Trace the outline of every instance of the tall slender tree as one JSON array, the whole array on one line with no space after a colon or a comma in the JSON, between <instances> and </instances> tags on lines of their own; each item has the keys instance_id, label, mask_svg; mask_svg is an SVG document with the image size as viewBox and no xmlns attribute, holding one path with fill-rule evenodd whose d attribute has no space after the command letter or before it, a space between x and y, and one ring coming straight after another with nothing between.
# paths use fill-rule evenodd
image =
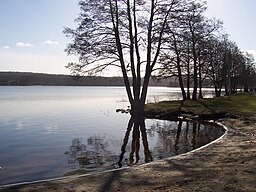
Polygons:
<instances>
[{"instance_id":1,"label":"tall slender tree","mask_svg":"<svg viewBox=\"0 0 256 192\"><path fill-rule=\"evenodd\" d=\"M202 97L202 83L207 75L204 70L205 64L203 57L205 52L204 48L206 40L210 36L221 27L221 22L217 20L211 20L206 18L203 14L206 8L205 2L199 1L190 1L190 3L187 3L182 12L180 12L174 23L168 23L168 32L167 36L170 41L166 40L166 50L161 56L161 64L163 68L164 74L172 74L172 76L177 76L180 87L182 93L183 99L190 99L190 86L193 82L193 90L192 99L198 99L198 87L199 89L199 97ZM186 83L187 89L187 93L186 93L184 84Z\"/></svg>"}]
</instances>

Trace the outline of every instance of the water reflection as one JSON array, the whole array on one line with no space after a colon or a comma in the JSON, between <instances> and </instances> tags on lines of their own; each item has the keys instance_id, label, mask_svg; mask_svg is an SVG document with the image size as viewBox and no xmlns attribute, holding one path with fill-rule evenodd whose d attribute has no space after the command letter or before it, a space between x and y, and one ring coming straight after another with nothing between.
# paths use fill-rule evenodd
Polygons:
<instances>
[{"instance_id":1,"label":"water reflection","mask_svg":"<svg viewBox=\"0 0 256 192\"><path fill-rule=\"evenodd\" d=\"M144 149L144 160L145 162L149 162L153 160L149 147L146 130L145 119L143 116L131 116L128 125L123 142L121 149L121 153L120 158L118 162L118 166L121 167L122 167L122 163L126 149L129 138L130 133L133 128L132 138L131 149L131 151L129 155L129 164L138 163L140 159L140 152L139 154L140 148L140 137L142 137L142 141ZM135 156L135 162L134 159L134 154Z\"/></svg>"},{"instance_id":2,"label":"water reflection","mask_svg":"<svg viewBox=\"0 0 256 192\"><path fill-rule=\"evenodd\" d=\"M145 118L140 116L131 116L128 122L126 131L123 140L111 138L106 136L90 136L85 140L78 138L73 139L69 150L65 153L68 157L68 166L73 169L81 169L89 172L94 171L99 171L137 164L146 163L155 160L157 160L187 152L204 145L220 137L224 132L223 128L210 124L201 124L197 122L183 121L177 121L175 122L159 120L145 120Z\"/></svg>"},{"instance_id":3,"label":"water reflection","mask_svg":"<svg viewBox=\"0 0 256 192\"><path fill-rule=\"evenodd\" d=\"M19 182L51 178L61 176L68 172L73 172L78 170L89 171L101 170L107 168L119 167L117 163L120 161L121 148L130 116L126 114L121 114L114 112L118 108L125 108L129 105L124 87L91 87L33 86L20 87L10 86L0 87L0 128L1 132L0 137L0 185ZM154 160L157 160L159 155L158 151L162 148L160 133L156 132L158 128L163 128L164 124L169 125L170 129L177 129L177 123L145 119L148 148ZM133 154L133 163L130 159L130 154L132 150L132 143L133 127L131 127L126 147L126 152L121 163L124 166L136 163L145 163L145 156L142 138L145 132L140 132L140 149L136 148ZM180 92L177 88L149 87L148 102L177 99ZM155 131L151 131L151 127L155 124L159 124L159 126ZM164 149L160 156L171 156ZM179 142L183 137L183 128L182 128ZM89 137L92 140L97 140L96 144L91 143ZM150 132L154 132L154 136L149 135ZM188 142L190 138L188 133ZM182 127L186 124L183 122ZM191 126L188 130L192 130Z\"/></svg>"},{"instance_id":4,"label":"water reflection","mask_svg":"<svg viewBox=\"0 0 256 192\"><path fill-rule=\"evenodd\" d=\"M112 166L114 166L113 162L116 162L118 158L118 155L115 155L114 150L111 150L111 144L114 145L118 145L113 142L109 140L104 136L91 136L85 142L80 138L74 138L71 145L69 149L69 151L65 152L68 158L68 166L72 169L85 169L88 171L98 171L103 170L109 168L115 168Z\"/></svg>"},{"instance_id":5,"label":"water reflection","mask_svg":"<svg viewBox=\"0 0 256 192\"><path fill-rule=\"evenodd\" d=\"M153 135L157 134L157 141L154 147L153 152L153 156L155 159L159 159L184 153L193 150L202 146L216 139L221 136L224 132L223 128L215 125L209 124L200 124L199 122L183 121L178 121L176 122L169 123L164 122L160 123L158 122L152 125L148 130L148 134L153 136Z\"/></svg>"}]
</instances>

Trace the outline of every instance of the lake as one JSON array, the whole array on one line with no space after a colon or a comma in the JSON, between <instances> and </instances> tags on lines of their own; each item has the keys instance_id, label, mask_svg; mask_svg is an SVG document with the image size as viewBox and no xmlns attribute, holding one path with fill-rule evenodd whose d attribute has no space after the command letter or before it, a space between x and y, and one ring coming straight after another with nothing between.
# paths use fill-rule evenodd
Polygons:
<instances>
[{"instance_id":1,"label":"lake","mask_svg":"<svg viewBox=\"0 0 256 192\"><path fill-rule=\"evenodd\" d=\"M0 185L46 179L68 175L81 170L87 173L116 168L121 166L128 166L135 163L139 164L152 160L157 160L186 152L192 150L208 143L221 136L225 132L222 128L217 126L178 121L176 122L147 119L145 121L146 130L142 131L138 133L141 138L140 146L133 150L135 134L133 130L127 131L127 125L130 118L129 114L116 113L116 109L121 108L126 108L129 106L124 87L82 87L52 86L0 86ZM155 102L163 100L180 98L180 92L179 88L156 87L150 87L147 102ZM210 89L205 89L206 97L212 94ZM122 154L121 146L125 147L126 152ZM124 155L120 162L120 154ZM145 150L149 156L145 155Z\"/></svg>"}]
</instances>

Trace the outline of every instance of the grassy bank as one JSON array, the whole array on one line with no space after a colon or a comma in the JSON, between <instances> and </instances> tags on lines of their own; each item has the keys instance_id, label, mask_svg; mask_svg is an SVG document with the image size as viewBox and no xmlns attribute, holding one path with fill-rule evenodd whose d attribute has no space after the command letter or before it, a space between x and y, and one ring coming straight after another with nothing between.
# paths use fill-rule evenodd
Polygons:
<instances>
[{"instance_id":1,"label":"grassy bank","mask_svg":"<svg viewBox=\"0 0 256 192\"><path fill-rule=\"evenodd\" d=\"M168 119L176 118L179 116L188 116L193 118L206 119L217 119L223 117L245 116L255 114L256 110L256 96L252 94L239 93L231 96L232 97L224 97L205 99L200 99L196 101L189 100L183 101L164 101L156 103L151 103L147 104L146 109L146 115L152 118L154 117Z\"/></svg>"}]
</instances>

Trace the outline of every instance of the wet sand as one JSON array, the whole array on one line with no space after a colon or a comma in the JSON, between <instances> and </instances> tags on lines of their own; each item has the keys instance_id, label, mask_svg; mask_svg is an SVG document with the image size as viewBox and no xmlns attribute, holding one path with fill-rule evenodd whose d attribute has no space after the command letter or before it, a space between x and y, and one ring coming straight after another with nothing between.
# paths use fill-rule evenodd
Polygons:
<instances>
[{"instance_id":1,"label":"wet sand","mask_svg":"<svg viewBox=\"0 0 256 192\"><path fill-rule=\"evenodd\" d=\"M95 174L90 176L72 177L59 180L19 186L2 189L0 191L11 192L34 192L38 191L47 192L105 192L110 191L135 192L139 191L144 192L148 191L189 192L220 192L224 191L233 192L256 192L256 115L241 119L230 119L226 118L218 121L229 129L224 136L212 144L198 150L181 155L173 157L160 161L154 162L117 171Z\"/></svg>"}]
</instances>

